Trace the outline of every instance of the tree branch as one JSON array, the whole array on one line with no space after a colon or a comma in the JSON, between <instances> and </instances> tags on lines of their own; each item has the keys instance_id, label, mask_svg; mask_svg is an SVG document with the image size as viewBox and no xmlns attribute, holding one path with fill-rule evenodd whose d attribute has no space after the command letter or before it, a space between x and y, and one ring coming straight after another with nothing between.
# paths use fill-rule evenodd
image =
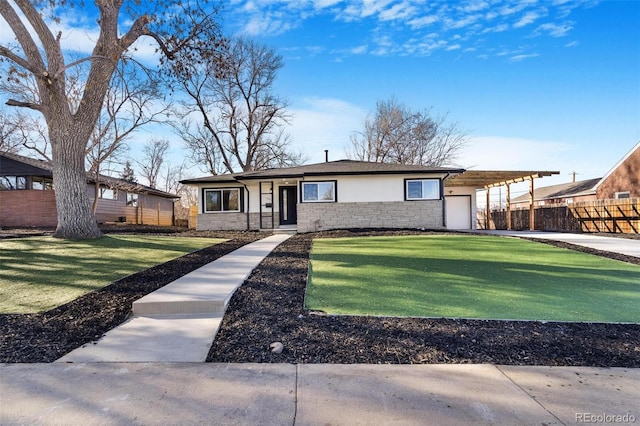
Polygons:
<instances>
[{"instance_id":1,"label":"tree branch","mask_svg":"<svg viewBox=\"0 0 640 426\"><path fill-rule=\"evenodd\" d=\"M33 68L27 60L14 53L13 51L4 46L0 46L0 56L2 56L17 64L19 66L35 74L37 73L37 70Z\"/></svg>"},{"instance_id":2,"label":"tree branch","mask_svg":"<svg viewBox=\"0 0 640 426\"><path fill-rule=\"evenodd\" d=\"M41 106L37 104L29 102L24 102L18 101L14 99L8 99L5 105L19 107L24 107L32 109L39 111L41 111Z\"/></svg>"},{"instance_id":3,"label":"tree branch","mask_svg":"<svg viewBox=\"0 0 640 426\"><path fill-rule=\"evenodd\" d=\"M24 52L27 58L26 61L13 53L10 49L3 47L0 53L18 65L36 74L45 68L44 62L35 43L28 30L12 6L5 0L0 0L0 14L4 19L14 33ZM38 13L29 2L25 4L16 3L21 7L22 12L26 15L31 23L34 19L31 15L39 17ZM30 66L27 64L35 64Z\"/></svg>"},{"instance_id":4,"label":"tree branch","mask_svg":"<svg viewBox=\"0 0 640 426\"><path fill-rule=\"evenodd\" d=\"M60 69L53 75L53 79L56 79L63 73L68 69L69 69L83 62L90 61L97 59L110 60L108 57L104 56L94 56L96 55L88 57L78 60L77 60L65 66Z\"/></svg>"}]
</instances>

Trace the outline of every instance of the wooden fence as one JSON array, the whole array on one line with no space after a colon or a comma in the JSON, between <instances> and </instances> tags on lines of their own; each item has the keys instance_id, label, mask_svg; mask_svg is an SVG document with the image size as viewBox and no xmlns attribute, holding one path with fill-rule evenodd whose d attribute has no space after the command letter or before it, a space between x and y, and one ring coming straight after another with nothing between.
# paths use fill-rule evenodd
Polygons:
<instances>
[{"instance_id":1,"label":"wooden fence","mask_svg":"<svg viewBox=\"0 0 640 426\"><path fill-rule=\"evenodd\" d=\"M640 233L640 198L634 199L614 199L578 202L567 205L552 207L540 207L534 208L535 229L547 231L577 232L631 233L636 234ZM511 230L529 230L529 209L511 210ZM490 229L506 229L506 210L501 210L491 211ZM485 229L485 212L478 210L478 229Z\"/></svg>"},{"instance_id":2,"label":"wooden fence","mask_svg":"<svg viewBox=\"0 0 640 426\"><path fill-rule=\"evenodd\" d=\"M588 202L581 202L573 203L569 208L572 215L580 221L582 232L632 233L636 234L640 233L640 198L633 199L599 200Z\"/></svg>"},{"instance_id":3,"label":"wooden fence","mask_svg":"<svg viewBox=\"0 0 640 426\"><path fill-rule=\"evenodd\" d=\"M188 216L188 228L191 229L195 229L197 228L197 224L198 208L196 205L192 205L189 207Z\"/></svg>"}]
</instances>

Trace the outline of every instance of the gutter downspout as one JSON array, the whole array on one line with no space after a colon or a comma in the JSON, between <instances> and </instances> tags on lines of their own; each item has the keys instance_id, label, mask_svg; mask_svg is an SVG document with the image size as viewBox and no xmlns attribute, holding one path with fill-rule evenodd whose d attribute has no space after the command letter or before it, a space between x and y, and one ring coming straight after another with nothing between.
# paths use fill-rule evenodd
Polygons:
<instances>
[{"instance_id":1,"label":"gutter downspout","mask_svg":"<svg viewBox=\"0 0 640 426\"><path fill-rule=\"evenodd\" d=\"M445 180L452 174L448 171L446 175L441 181L441 191L443 204L442 202L442 224L445 229L446 227L446 203L445 199L446 199L444 191L444 184Z\"/></svg>"},{"instance_id":2,"label":"gutter downspout","mask_svg":"<svg viewBox=\"0 0 640 426\"><path fill-rule=\"evenodd\" d=\"M246 208L247 222L247 231L250 231L250 193L247 186L244 182L241 182L243 185L247 193L247 204Z\"/></svg>"}]
</instances>

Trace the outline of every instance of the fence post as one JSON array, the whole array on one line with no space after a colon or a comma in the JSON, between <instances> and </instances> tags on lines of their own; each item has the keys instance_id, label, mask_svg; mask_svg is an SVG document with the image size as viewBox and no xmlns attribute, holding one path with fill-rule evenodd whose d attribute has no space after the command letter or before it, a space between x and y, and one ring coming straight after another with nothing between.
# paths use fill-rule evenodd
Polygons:
<instances>
[{"instance_id":1,"label":"fence post","mask_svg":"<svg viewBox=\"0 0 640 426\"><path fill-rule=\"evenodd\" d=\"M510 188L510 184L506 184L506 226L507 230L511 230L512 229L511 220L511 209Z\"/></svg>"},{"instance_id":2,"label":"fence post","mask_svg":"<svg viewBox=\"0 0 640 426\"><path fill-rule=\"evenodd\" d=\"M487 230L491 229L490 226L490 219L491 215L490 204L490 187L486 187L486 204L485 225L485 229Z\"/></svg>"},{"instance_id":3,"label":"fence post","mask_svg":"<svg viewBox=\"0 0 640 426\"><path fill-rule=\"evenodd\" d=\"M533 177L530 181L530 188L529 192L530 198L529 221L529 229L532 231L536 230L535 229L535 222L534 201L534 180Z\"/></svg>"}]
</instances>

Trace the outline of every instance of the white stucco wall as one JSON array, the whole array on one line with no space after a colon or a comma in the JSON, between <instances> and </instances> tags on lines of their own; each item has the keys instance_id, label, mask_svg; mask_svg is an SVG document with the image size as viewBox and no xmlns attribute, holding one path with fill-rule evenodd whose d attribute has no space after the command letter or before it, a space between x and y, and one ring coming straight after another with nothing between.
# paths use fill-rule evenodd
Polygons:
<instances>
[{"instance_id":1,"label":"white stucco wall","mask_svg":"<svg viewBox=\"0 0 640 426\"><path fill-rule=\"evenodd\" d=\"M397 226L406 227L442 227L442 203L436 200L425 203L427 215L419 209L414 211L418 204L408 205L405 199L405 180L410 179L425 179L425 175L400 175L356 176L345 175L325 177L308 177L304 179L275 179L262 182L273 182L272 198L274 222L277 228L279 221L279 186L296 186L298 194L298 221L299 227L313 218L317 222L315 213L329 209L341 212L340 216L347 226L368 226L375 227L378 222L385 227ZM250 212L250 227L255 230L260 222L260 182L251 180L242 183L202 184L198 185L198 210L200 215L209 217L198 219L198 228L212 227L217 228L228 219L231 229L246 228L246 213L211 213L203 214L202 190L206 188L243 188L244 198L244 212ZM336 181L337 203L300 203L300 182L322 182L324 181ZM476 205L476 189L471 187L445 187L443 196L470 196L470 205L471 229L475 229ZM351 223L345 219L345 215L358 216L358 222ZM428 178L444 178L444 174L428 176ZM338 227L338 221L330 223L327 227ZM388 216L399 219L381 219Z\"/></svg>"},{"instance_id":2,"label":"white stucco wall","mask_svg":"<svg viewBox=\"0 0 640 426\"><path fill-rule=\"evenodd\" d=\"M334 176L326 178L307 177L302 182L328 181L333 180L337 181L337 202L342 203L365 202L400 202L404 201L404 187L406 179L425 179L425 175L390 175L368 176L353 176L347 175L343 176ZM428 178L439 178L444 177L444 175L433 175Z\"/></svg>"}]
</instances>

